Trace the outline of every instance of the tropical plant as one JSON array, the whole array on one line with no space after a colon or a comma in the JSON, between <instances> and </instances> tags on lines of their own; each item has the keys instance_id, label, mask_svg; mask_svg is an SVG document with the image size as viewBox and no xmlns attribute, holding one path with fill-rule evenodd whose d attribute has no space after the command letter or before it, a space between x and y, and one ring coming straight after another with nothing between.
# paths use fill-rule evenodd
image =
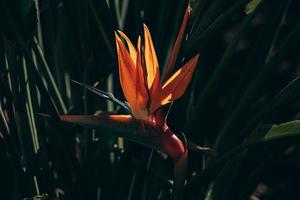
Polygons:
<instances>
[{"instance_id":1,"label":"tropical plant","mask_svg":"<svg viewBox=\"0 0 300 200\"><path fill-rule=\"evenodd\" d=\"M299 2L291 0L212 0L165 0L161 1L99 0L43 0L0 0L0 180L0 199L184 199L198 200L203 199L296 199L299 195L299 176L300 90L299 67L300 27ZM139 39L138 35L144 30L144 35ZM89 116L88 120L77 115ZM131 67L134 71L123 71ZM158 124L153 125L153 118Z\"/></svg>"}]
</instances>

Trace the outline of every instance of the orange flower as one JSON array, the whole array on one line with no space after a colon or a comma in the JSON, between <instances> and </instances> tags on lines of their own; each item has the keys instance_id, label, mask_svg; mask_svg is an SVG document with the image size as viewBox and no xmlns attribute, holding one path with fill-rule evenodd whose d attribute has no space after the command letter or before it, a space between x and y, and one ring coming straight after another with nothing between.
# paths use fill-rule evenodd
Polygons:
<instances>
[{"instance_id":1,"label":"orange flower","mask_svg":"<svg viewBox=\"0 0 300 200\"><path fill-rule=\"evenodd\" d=\"M115 98L111 93L104 92L93 87L79 83L89 90L101 96L118 104L127 110L131 114L125 115L106 114L94 115L61 115L60 119L64 121L75 123L99 129L109 133L147 146L158 150L165 153L171 157L174 162L174 190L173 195L179 199L183 184L187 158L187 151L185 142L179 139L170 129L166 123L166 115L170 106L168 106L171 102L181 97L184 93L191 79L199 58L199 54L196 55L174 73L172 73L175 62L184 36L185 30L189 17L189 9L187 9L176 41L171 53L165 76L161 79L160 74L159 65L149 29L144 25L143 43L139 36L136 48L125 34L120 31L115 34L118 58L119 72L120 83L125 97L128 103L124 103ZM125 44L122 41L124 38Z\"/></svg>"},{"instance_id":2,"label":"orange flower","mask_svg":"<svg viewBox=\"0 0 300 200\"><path fill-rule=\"evenodd\" d=\"M119 31L115 34L119 69L119 76L122 89L125 97L129 105L118 100L110 93L105 92L84 84L78 83L87 89L99 95L120 105L131 113L129 115L121 115L101 114L97 116L91 115L87 116L81 115L60 115L61 120L88 126L110 132L110 133L145 145L163 152L170 156L176 162L181 159L186 152L185 144L170 130L166 123L166 115L169 108L168 104L181 97L184 93L191 79L199 58L199 54L196 55L174 73L172 71L183 39L189 16L189 9L187 9L176 41L171 53L165 76L161 84L159 66L155 50L148 27L144 24L143 44L139 36L136 49L129 39L123 32ZM122 42L121 38L125 40L125 44Z\"/></svg>"},{"instance_id":3,"label":"orange flower","mask_svg":"<svg viewBox=\"0 0 300 200\"><path fill-rule=\"evenodd\" d=\"M158 62L151 36L149 30L145 24L144 27L144 45L141 47L141 37L138 38L137 50L128 38L122 31L117 31L126 42L128 49L126 48L118 34L115 34L118 55L119 73L121 85L125 96L132 110L133 116L138 119L148 120L152 118L156 110L165 105L181 97L184 93L192 77L193 72L199 59L199 54L196 55L183 66L161 84L160 81L160 75ZM170 72L166 73L170 75Z\"/></svg>"}]
</instances>

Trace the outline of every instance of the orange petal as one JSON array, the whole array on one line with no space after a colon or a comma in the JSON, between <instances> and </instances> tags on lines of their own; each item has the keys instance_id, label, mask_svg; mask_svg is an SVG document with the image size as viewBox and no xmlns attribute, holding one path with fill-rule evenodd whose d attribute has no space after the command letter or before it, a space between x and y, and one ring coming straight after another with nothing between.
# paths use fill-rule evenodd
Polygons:
<instances>
[{"instance_id":1,"label":"orange petal","mask_svg":"<svg viewBox=\"0 0 300 200\"><path fill-rule=\"evenodd\" d=\"M150 113L154 113L157 107L158 108L160 106L161 92L160 78L160 74L158 73L156 73L156 76L155 76L153 84L150 90Z\"/></svg>"},{"instance_id":2,"label":"orange petal","mask_svg":"<svg viewBox=\"0 0 300 200\"><path fill-rule=\"evenodd\" d=\"M136 63L136 58L137 60L136 55L137 53L135 48L131 41L130 40L122 31L118 31L118 32L126 42L128 46L129 51L131 58L134 63L135 65Z\"/></svg>"},{"instance_id":3,"label":"orange petal","mask_svg":"<svg viewBox=\"0 0 300 200\"><path fill-rule=\"evenodd\" d=\"M136 79L136 68L126 48L117 34L116 35L115 33L118 58L119 72L119 76L122 89L125 97L131 107L133 113L136 109L136 102L135 98L136 92L136 85L135 87Z\"/></svg>"},{"instance_id":4,"label":"orange petal","mask_svg":"<svg viewBox=\"0 0 300 200\"><path fill-rule=\"evenodd\" d=\"M190 8L189 5L185 12L181 26L176 40L171 52L169 60L167 67L167 69L166 73L164 77L164 80L168 79L171 75L173 69L179 52L182 42L185 32L186 27L190 16Z\"/></svg>"},{"instance_id":5,"label":"orange petal","mask_svg":"<svg viewBox=\"0 0 300 200\"><path fill-rule=\"evenodd\" d=\"M199 54L198 54L191 59L181 68L174 73L163 85L161 94L160 105L164 105L181 97L184 93L191 79L196 66L199 58Z\"/></svg>"},{"instance_id":6,"label":"orange petal","mask_svg":"<svg viewBox=\"0 0 300 200\"><path fill-rule=\"evenodd\" d=\"M148 93L145 84L144 76L141 61L141 39L139 36L138 40L137 51L136 59L137 57L136 64L136 105L138 105L138 112L141 112L139 113L135 113L139 116L135 116L138 118L142 118L147 117L146 108L148 101Z\"/></svg>"},{"instance_id":7,"label":"orange petal","mask_svg":"<svg viewBox=\"0 0 300 200\"><path fill-rule=\"evenodd\" d=\"M154 81L157 72L158 74L159 72L158 67L158 62L156 54L152 40L151 35L147 26L144 23L144 44L145 42L144 51L145 61L147 73L147 81L148 89L150 90Z\"/></svg>"}]
</instances>

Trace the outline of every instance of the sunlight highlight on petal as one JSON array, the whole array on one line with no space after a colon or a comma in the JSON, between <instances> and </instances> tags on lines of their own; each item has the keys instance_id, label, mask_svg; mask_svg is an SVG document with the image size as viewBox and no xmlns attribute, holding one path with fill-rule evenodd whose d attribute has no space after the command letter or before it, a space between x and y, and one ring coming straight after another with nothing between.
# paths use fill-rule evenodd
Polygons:
<instances>
[{"instance_id":1,"label":"sunlight highlight on petal","mask_svg":"<svg viewBox=\"0 0 300 200\"><path fill-rule=\"evenodd\" d=\"M131 41L130 40L122 31L118 31L118 32L121 36L126 42L128 46L129 51L131 58L134 63L135 65L136 63L136 58L137 60L136 55L137 53L135 48Z\"/></svg>"},{"instance_id":2,"label":"sunlight highlight on petal","mask_svg":"<svg viewBox=\"0 0 300 200\"><path fill-rule=\"evenodd\" d=\"M158 67L159 67L157 58L153 43L151 35L149 30L147 26L144 23L144 53L146 66L147 74L147 81L148 89L151 89L153 83L157 72L158 74L159 72Z\"/></svg>"},{"instance_id":3,"label":"sunlight highlight on petal","mask_svg":"<svg viewBox=\"0 0 300 200\"><path fill-rule=\"evenodd\" d=\"M133 112L136 110L136 103L135 105L136 100L135 96L136 92L136 85L135 87L136 79L136 73L135 66L126 48L117 34L116 35L115 33L118 58L119 72L119 76L122 89L124 93L124 95L129 104L130 105Z\"/></svg>"},{"instance_id":4,"label":"sunlight highlight on petal","mask_svg":"<svg viewBox=\"0 0 300 200\"><path fill-rule=\"evenodd\" d=\"M192 77L193 72L197 64L199 57L199 53L190 60L181 68L172 75L171 73L174 65L175 64L184 35L190 13L189 7L187 8L179 33L172 51L166 76L168 79L164 81L163 87L161 84L159 66L151 35L149 29L145 24L143 25L144 33L144 37L143 44L140 36L138 40L137 48L135 48L131 41L123 32L119 31L118 32L120 36L116 35L116 40L118 55L120 81L125 96L131 108L132 114L136 119L149 120L159 108L181 97L184 93ZM126 41L127 47L121 40L122 37Z\"/></svg>"},{"instance_id":5,"label":"sunlight highlight on petal","mask_svg":"<svg viewBox=\"0 0 300 200\"><path fill-rule=\"evenodd\" d=\"M184 93L191 79L196 66L199 58L199 54L195 56L186 63L183 67L178 70L163 84L161 98L161 105L164 105L181 97Z\"/></svg>"},{"instance_id":6,"label":"sunlight highlight on petal","mask_svg":"<svg viewBox=\"0 0 300 200\"><path fill-rule=\"evenodd\" d=\"M148 93L145 84L144 76L141 61L141 39L139 35L137 48L136 73L136 104L138 108L137 112L139 113L135 114L139 116L136 116L144 119L147 115L147 111L146 113L147 108L146 108L148 101Z\"/></svg>"}]
</instances>

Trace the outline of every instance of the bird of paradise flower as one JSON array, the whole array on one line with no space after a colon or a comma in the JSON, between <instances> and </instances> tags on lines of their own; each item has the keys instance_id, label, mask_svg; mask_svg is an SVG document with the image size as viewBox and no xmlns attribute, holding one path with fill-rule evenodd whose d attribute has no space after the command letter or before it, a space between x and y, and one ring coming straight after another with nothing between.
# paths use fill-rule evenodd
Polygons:
<instances>
[{"instance_id":1,"label":"bird of paradise flower","mask_svg":"<svg viewBox=\"0 0 300 200\"><path fill-rule=\"evenodd\" d=\"M191 79L199 58L199 54L196 55L174 73L172 73L176 60L184 35L189 16L189 8L185 13L181 27L170 56L165 76L161 78L157 57L149 29L144 23L143 44L139 35L136 48L126 35L122 32L115 33L119 71L119 77L122 89L127 102L122 102L114 97L111 93L104 92L88 85L82 84L85 88L99 95L120 105L128 111L128 115L107 114L93 115L60 115L61 120L88 126L107 131L115 135L147 146L158 150L166 154L171 157L174 163L174 178L173 199L179 199L184 180L187 155L187 149L184 141L180 140L177 135L172 132L166 123L166 119L170 103L179 98L183 95ZM126 45L122 42L122 38L125 41Z\"/></svg>"}]
</instances>

